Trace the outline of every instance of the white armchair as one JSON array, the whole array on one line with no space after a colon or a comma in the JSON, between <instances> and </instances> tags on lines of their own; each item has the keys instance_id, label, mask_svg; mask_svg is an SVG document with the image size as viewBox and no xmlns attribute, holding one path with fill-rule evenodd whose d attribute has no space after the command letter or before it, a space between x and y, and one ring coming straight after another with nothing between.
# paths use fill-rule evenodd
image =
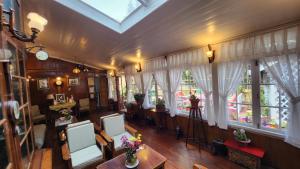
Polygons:
<instances>
[{"instance_id":1,"label":"white armchair","mask_svg":"<svg viewBox=\"0 0 300 169\"><path fill-rule=\"evenodd\" d=\"M45 114L41 114L40 110L38 105L32 105L31 108L32 121L35 123L42 122L40 121L46 120L46 116Z\"/></svg>"},{"instance_id":2,"label":"white armchair","mask_svg":"<svg viewBox=\"0 0 300 169\"><path fill-rule=\"evenodd\" d=\"M122 146L121 137L125 135L126 136L129 138L132 137L136 137L137 132L138 131L133 128L125 124L124 115L121 114L119 115L108 116L108 117L102 119L104 129L100 132L103 137L108 143L108 147L114 157L122 153L123 151Z\"/></svg>"},{"instance_id":3,"label":"white armchair","mask_svg":"<svg viewBox=\"0 0 300 169\"><path fill-rule=\"evenodd\" d=\"M85 122L81 122L69 125L67 128L67 133L68 143L62 146L63 159L69 161L69 167L75 169L79 169L92 166L97 165L102 162L105 161L105 153L104 149L107 144L106 143L101 137L101 136L95 134L94 131L94 127L93 123L90 123L90 121L83 121ZM97 145L98 142L99 148Z\"/></svg>"}]
</instances>

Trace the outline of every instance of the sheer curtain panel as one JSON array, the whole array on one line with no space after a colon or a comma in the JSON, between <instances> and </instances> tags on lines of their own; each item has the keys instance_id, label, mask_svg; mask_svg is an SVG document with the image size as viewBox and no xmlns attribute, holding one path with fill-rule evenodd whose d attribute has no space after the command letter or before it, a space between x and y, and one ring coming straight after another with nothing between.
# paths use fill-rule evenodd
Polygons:
<instances>
[{"instance_id":1,"label":"sheer curtain panel","mask_svg":"<svg viewBox=\"0 0 300 169\"><path fill-rule=\"evenodd\" d=\"M163 70L159 71L155 71L154 73L154 77L158 85L163 91L163 97L165 101L165 104L166 108L170 108L169 101L169 92L168 87L167 72L166 70Z\"/></svg>"},{"instance_id":2,"label":"sheer curtain panel","mask_svg":"<svg viewBox=\"0 0 300 169\"><path fill-rule=\"evenodd\" d=\"M151 87L151 82L153 77L152 73L147 72L149 73L144 73L142 74L144 85L144 90L145 98L143 104L143 108L145 108L146 109L151 107L152 106L154 105L150 105L149 101L148 92L148 91Z\"/></svg>"}]
</instances>

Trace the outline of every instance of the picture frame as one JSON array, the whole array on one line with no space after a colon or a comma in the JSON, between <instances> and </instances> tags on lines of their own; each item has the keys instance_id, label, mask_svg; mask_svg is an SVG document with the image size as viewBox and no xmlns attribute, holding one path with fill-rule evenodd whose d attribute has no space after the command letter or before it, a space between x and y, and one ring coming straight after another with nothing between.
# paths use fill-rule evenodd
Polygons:
<instances>
[{"instance_id":1,"label":"picture frame","mask_svg":"<svg viewBox=\"0 0 300 169\"><path fill-rule=\"evenodd\" d=\"M66 102L65 101L65 94L56 94L56 98L55 96L57 102L62 103Z\"/></svg>"},{"instance_id":2,"label":"picture frame","mask_svg":"<svg viewBox=\"0 0 300 169\"><path fill-rule=\"evenodd\" d=\"M40 78L42 79L37 79L37 86L38 90L45 90L49 89L49 79L47 78Z\"/></svg>"},{"instance_id":3,"label":"picture frame","mask_svg":"<svg viewBox=\"0 0 300 169\"><path fill-rule=\"evenodd\" d=\"M71 77L69 78L68 79L68 85L71 86L78 86L80 83L79 77Z\"/></svg>"}]
</instances>

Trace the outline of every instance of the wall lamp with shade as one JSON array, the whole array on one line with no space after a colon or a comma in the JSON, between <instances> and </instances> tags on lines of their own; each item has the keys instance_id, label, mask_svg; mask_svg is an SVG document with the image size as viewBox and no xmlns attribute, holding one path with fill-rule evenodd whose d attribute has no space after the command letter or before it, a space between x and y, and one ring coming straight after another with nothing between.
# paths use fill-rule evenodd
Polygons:
<instances>
[{"instance_id":1,"label":"wall lamp with shade","mask_svg":"<svg viewBox=\"0 0 300 169\"><path fill-rule=\"evenodd\" d=\"M210 49L206 52L209 62L209 63L213 63L215 58L215 50L212 50L212 48L210 44L208 44L208 49Z\"/></svg>"},{"instance_id":2,"label":"wall lamp with shade","mask_svg":"<svg viewBox=\"0 0 300 169\"><path fill-rule=\"evenodd\" d=\"M142 70L141 63L139 61L135 66L135 68L137 72L141 72Z\"/></svg>"},{"instance_id":3,"label":"wall lamp with shade","mask_svg":"<svg viewBox=\"0 0 300 169\"><path fill-rule=\"evenodd\" d=\"M116 77L116 71L115 70L111 70L109 73L110 76L112 77Z\"/></svg>"},{"instance_id":4,"label":"wall lamp with shade","mask_svg":"<svg viewBox=\"0 0 300 169\"><path fill-rule=\"evenodd\" d=\"M38 48L38 50L35 54L36 58L39 60L43 61L47 60L49 56L48 57L48 53L43 49L46 47L39 45L35 46L34 46L26 48L27 52L30 52L32 49L37 48Z\"/></svg>"},{"instance_id":5,"label":"wall lamp with shade","mask_svg":"<svg viewBox=\"0 0 300 169\"><path fill-rule=\"evenodd\" d=\"M19 40L25 42L30 42L34 43L34 41L37 37L37 35L38 33L43 31L45 26L45 24L46 26L48 21L44 18L36 13L32 12L30 12L27 16L27 17L29 20L29 21L28 25L32 32L33 33L29 36L25 35L25 33L15 30L14 26L15 20L14 16L14 11L15 10L11 9L8 11L3 9L3 7L1 4L0 9L1 18L5 18L4 14L8 15L9 19L9 22L4 21L6 20L0 19L0 31L2 31L4 26L8 27L9 28L9 32L11 32L13 36L14 37Z\"/></svg>"},{"instance_id":6,"label":"wall lamp with shade","mask_svg":"<svg viewBox=\"0 0 300 169\"><path fill-rule=\"evenodd\" d=\"M61 77L57 77L55 83L57 86L61 86L63 82L62 83L62 78Z\"/></svg>"}]
</instances>

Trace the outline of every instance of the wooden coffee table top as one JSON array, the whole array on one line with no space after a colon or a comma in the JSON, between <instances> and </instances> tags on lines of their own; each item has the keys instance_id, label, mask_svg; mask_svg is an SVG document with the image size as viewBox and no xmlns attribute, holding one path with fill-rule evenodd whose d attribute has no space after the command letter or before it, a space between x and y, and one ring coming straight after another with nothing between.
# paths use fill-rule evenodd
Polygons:
<instances>
[{"instance_id":1,"label":"wooden coffee table top","mask_svg":"<svg viewBox=\"0 0 300 169\"><path fill-rule=\"evenodd\" d=\"M139 162L138 168L141 169L156 169L163 168L164 165L167 159L162 155L147 145L144 144L144 149L138 151L137 154L137 155ZM122 154L104 163L97 166L97 169L125 169L125 154Z\"/></svg>"}]
</instances>

